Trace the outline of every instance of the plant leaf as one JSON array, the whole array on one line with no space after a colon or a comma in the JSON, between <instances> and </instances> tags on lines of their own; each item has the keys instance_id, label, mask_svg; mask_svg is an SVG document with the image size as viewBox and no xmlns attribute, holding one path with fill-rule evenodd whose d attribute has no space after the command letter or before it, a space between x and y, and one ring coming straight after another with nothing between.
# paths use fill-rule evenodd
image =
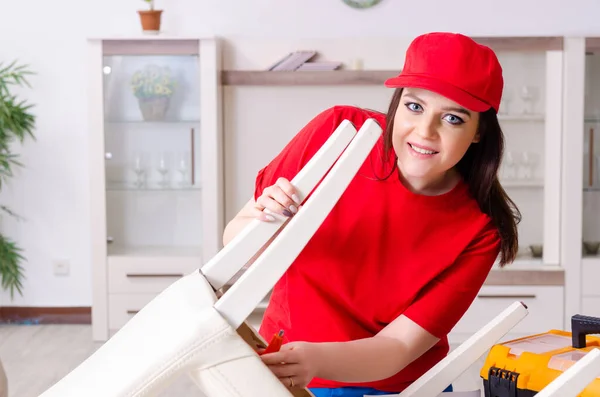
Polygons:
<instances>
[{"instance_id":1,"label":"plant leaf","mask_svg":"<svg viewBox=\"0 0 600 397\"><path fill-rule=\"evenodd\" d=\"M22 167L17 154L12 153L11 146L17 139L21 144L27 138L35 139L34 133L36 117L31 111L34 106L25 100L17 98L11 91L12 86L31 86L27 77L34 74L29 69L29 64L20 64L15 60L9 63L0 62L0 189L5 185L8 179L12 177L14 167ZM22 249L13 241L0 234L0 286L10 291L11 299L14 298L15 291L22 295L24 275L24 270L21 264L25 259L22 253ZM11 216L21 219L6 206L0 204L0 210Z\"/></svg>"},{"instance_id":2,"label":"plant leaf","mask_svg":"<svg viewBox=\"0 0 600 397\"><path fill-rule=\"evenodd\" d=\"M16 245L16 243L0 235L0 275L1 279L0 284L2 288L10 291L11 299L14 299L15 290L22 296L22 292L23 286L21 281L25 279L24 270L20 263L26 259L21 253L22 249Z\"/></svg>"}]
</instances>

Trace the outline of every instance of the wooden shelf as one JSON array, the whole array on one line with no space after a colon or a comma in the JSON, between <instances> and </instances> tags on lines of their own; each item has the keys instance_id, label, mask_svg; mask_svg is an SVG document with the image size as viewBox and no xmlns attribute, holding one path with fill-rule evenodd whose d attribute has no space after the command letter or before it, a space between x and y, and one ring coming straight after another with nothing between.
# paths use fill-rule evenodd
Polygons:
<instances>
[{"instance_id":1,"label":"wooden shelf","mask_svg":"<svg viewBox=\"0 0 600 397\"><path fill-rule=\"evenodd\" d=\"M338 70L334 71L222 71L222 84L230 86L318 86L351 85L376 85L383 86L386 79L393 77L399 74L399 70Z\"/></svg>"},{"instance_id":2,"label":"wooden shelf","mask_svg":"<svg viewBox=\"0 0 600 397\"><path fill-rule=\"evenodd\" d=\"M530 122L539 121L545 121L545 114L499 114L497 118L501 121L506 121L525 122L532 121Z\"/></svg>"},{"instance_id":3,"label":"wooden shelf","mask_svg":"<svg viewBox=\"0 0 600 397\"><path fill-rule=\"evenodd\" d=\"M547 269L511 269L511 264L505 269L493 269L489 274L485 282L485 286L528 286L532 285L541 286L564 286L565 282L565 273L564 269L554 266ZM541 268L545 265L538 265Z\"/></svg>"},{"instance_id":4,"label":"wooden shelf","mask_svg":"<svg viewBox=\"0 0 600 397\"><path fill-rule=\"evenodd\" d=\"M544 181L539 179L516 180L508 179L499 179L503 187L508 188L512 187L515 188L544 188Z\"/></svg>"}]
</instances>

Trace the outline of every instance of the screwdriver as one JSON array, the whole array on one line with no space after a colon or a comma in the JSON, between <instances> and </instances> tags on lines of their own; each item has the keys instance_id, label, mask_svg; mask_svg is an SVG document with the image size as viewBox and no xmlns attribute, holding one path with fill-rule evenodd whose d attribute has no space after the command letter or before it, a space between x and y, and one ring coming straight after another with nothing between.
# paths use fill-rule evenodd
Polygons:
<instances>
[{"instance_id":1,"label":"screwdriver","mask_svg":"<svg viewBox=\"0 0 600 397\"><path fill-rule=\"evenodd\" d=\"M284 332L285 331L281 330L276 334L275 334L266 348L261 354L261 355L269 353L271 353L279 351L282 345Z\"/></svg>"}]
</instances>

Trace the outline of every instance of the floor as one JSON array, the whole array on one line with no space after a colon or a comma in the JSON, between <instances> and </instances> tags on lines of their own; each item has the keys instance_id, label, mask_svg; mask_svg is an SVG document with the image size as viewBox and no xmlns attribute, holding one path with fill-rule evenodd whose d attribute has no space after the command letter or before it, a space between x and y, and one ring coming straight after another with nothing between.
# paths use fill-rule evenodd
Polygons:
<instances>
[{"instance_id":1,"label":"floor","mask_svg":"<svg viewBox=\"0 0 600 397\"><path fill-rule=\"evenodd\" d=\"M36 397L64 376L98 348L102 343L92 342L91 329L89 325L0 325L0 355L7 374L9 385L9 397ZM179 378L164 392L158 397L205 397L188 378ZM481 381L479 377L478 370L483 362L483 358L453 383L456 391L462 391L478 389Z\"/></svg>"},{"instance_id":2,"label":"floor","mask_svg":"<svg viewBox=\"0 0 600 397\"><path fill-rule=\"evenodd\" d=\"M0 325L0 355L7 375L9 387L9 397L37 397L96 350L101 344L92 342L90 325ZM175 381L160 397L172 396L177 397L205 397L188 378L182 378Z\"/></svg>"}]
</instances>

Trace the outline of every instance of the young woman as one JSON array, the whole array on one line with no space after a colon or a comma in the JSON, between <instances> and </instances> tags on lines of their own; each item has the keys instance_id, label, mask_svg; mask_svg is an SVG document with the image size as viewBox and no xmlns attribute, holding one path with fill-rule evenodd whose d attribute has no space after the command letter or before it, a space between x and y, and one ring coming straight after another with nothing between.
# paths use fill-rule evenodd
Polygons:
<instances>
[{"instance_id":1,"label":"young woman","mask_svg":"<svg viewBox=\"0 0 600 397\"><path fill-rule=\"evenodd\" d=\"M497 258L502 266L514 260L518 247L517 225L521 214L499 184L497 174L504 147L504 139L497 117L503 86L502 69L493 51L460 34L432 33L417 37L408 48L404 68L400 75L385 82L387 86L395 89L387 114L348 106L337 106L326 110L309 122L257 176L254 196L227 226L223 237L225 245L252 219L273 220L264 209L291 217L302 208L290 182L344 119L350 120L358 131L366 119L375 118L385 132L329 215L295 261L274 288L259 332L268 340L281 329L285 332L285 343L280 352L262 355L263 362L290 388L307 387L317 396L356 396L399 393L446 355L449 349L447 335L472 303Z\"/></svg>"}]
</instances>

